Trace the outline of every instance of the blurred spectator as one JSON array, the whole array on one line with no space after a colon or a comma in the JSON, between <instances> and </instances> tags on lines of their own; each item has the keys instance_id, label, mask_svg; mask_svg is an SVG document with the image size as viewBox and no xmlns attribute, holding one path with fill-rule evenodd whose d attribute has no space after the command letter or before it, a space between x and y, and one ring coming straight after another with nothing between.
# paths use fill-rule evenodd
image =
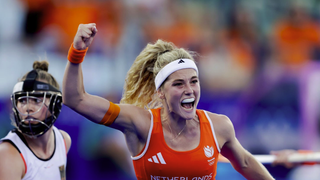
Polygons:
<instances>
[{"instance_id":1,"label":"blurred spectator","mask_svg":"<svg viewBox=\"0 0 320 180\"><path fill-rule=\"evenodd\" d=\"M80 23L97 22L97 18L99 10L97 7L96 1L92 1L84 0L78 1L68 0L64 1L56 0L51 0L54 5L51 10L50 13L45 20L46 22L46 31L49 31L49 35L44 35L43 39L44 38L52 36L55 39L56 43L54 46L56 52L65 52L70 46L73 40L74 28Z\"/></svg>"},{"instance_id":2,"label":"blurred spectator","mask_svg":"<svg viewBox=\"0 0 320 180\"><path fill-rule=\"evenodd\" d=\"M53 5L52 0L20 0L25 4L26 10L26 15L24 25L24 34L26 39L30 41L33 41L30 39L34 39L36 36L42 29L46 24L48 16L51 12Z\"/></svg>"},{"instance_id":3,"label":"blurred spectator","mask_svg":"<svg viewBox=\"0 0 320 180\"><path fill-rule=\"evenodd\" d=\"M149 16L144 23L144 30L146 35L147 41L151 42L155 42L157 39L161 39L175 43L177 46L192 47L193 43L197 40L199 31L199 27L197 27L195 22L193 22L193 17L198 13L202 13L195 8L193 6L189 7L185 4L180 2L170 1L164 1L167 3L162 5L164 6L158 8L157 11L152 11L148 9L144 12Z\"/></svg>"},{"instance_id":4,"label":"blurred spectator","mask_svg":"<svg viewBox=\"0 0 320 180\"><path fill-rule=\"evenodd\" d=\"M39 0L35 1L29 0L24 0L28 2L28 13L25 28L26 26L26 32L28 36L35 35L39 35L40 37L39 43L47 48L45 49L60 53L69 48L73 39L74 29L81 23L89 23L94 22L99 25L99 29L104 35L102 39L96 40L99 41L96 46L91 47L91 52L106 52L106 54L112 54L120 39L122 31L122 20L121 15L123 14L122 1L106 1L92 0L94 1L84 0L79 1L69 0L64 1L56 0Z\"/></svg>"},{"instance_id":5,"label":"blurred spectator","mask_svg":"<svg viewBox=\"0 0 320 180\"><path fill-rule=\"evenodd\" d=\"M102 52L106 55L112 57L110 58L114 59L116 49L119 45L121 38L123 35L124 24L125 18L124 18L126 10L122 1L123 0L117 1L111 0L105 1L101 1L95 0L97 1L98 9L97 8L98 14L98 18L96 22L99 27L99 33L104 34L101 37L97 46L93 48L98 50ZM99 46L100 44L100 47L96 47Z\"/></svg>"},{"instance_id":6,"label":"blurred spectator","mask_svg":"<svg viewBox=\"0 0 320 180\"><path fill-rule=\"evenodd\" d=\"M260 40L261 35L255 22L254 16L251 11L238 7L236 7L230 16L225 27L216 37L210 40L218 42L214 43L207 42L208 47L201 49L206 52L200 52L203 56L200 60L200 66L203 70L201 75L202 83L209 91L224 92L233 94L234 93L245 91L247 87L253 80L257 68L258 60L262 58L260 55L262 51L262 44Z\"/></svg>"},{"instance_id":7,"label":"blurred spectator","mask_svg":"<svg viewBox=\"0 0 320 180\"><path fill-rule=\"evenodd\" d=\"M312 17L309 11L302 6L296 5L298 4L293 4L289 9L285 17L279 19L276 23L273 28L273 34L272 45L273 53L271 58L282 66L286 66L288 68L296 68L310 61L315 59L315 50L319 50L320 40L320 31L318 22Z\"/></svg>"}]
</instances>

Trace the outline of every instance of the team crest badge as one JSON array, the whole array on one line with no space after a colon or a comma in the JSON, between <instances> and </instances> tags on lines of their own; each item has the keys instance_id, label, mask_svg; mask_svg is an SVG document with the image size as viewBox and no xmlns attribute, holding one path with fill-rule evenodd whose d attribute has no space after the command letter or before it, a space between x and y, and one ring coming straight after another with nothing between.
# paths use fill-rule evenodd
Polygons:
<instances>
[{"instance_id":1,"label":"team crest badge","mask_svg":"<svg viewBox=\"0 0 320 180\"><path fill-rule=\"evenodd\" d=\"M202 149L204 149L204 153L206 157L211 158L213 156L214 152L214 148L211 146L212 147L206 146Z\"/></svg>"}]
</instances>

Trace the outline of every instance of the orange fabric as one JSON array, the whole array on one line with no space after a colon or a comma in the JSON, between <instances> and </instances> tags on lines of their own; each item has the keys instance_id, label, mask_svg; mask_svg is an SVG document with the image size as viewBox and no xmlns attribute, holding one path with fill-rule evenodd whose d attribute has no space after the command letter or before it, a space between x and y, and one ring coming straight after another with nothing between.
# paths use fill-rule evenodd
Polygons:
<instances>
[{"instance_id":1,"label":"orange fabric","mask_svg":"<svg viewBox=\"0 0 320 180\"><path fill-rule=\"evenodd\" d=\"M112 124L119 114L120 112L120 107L117 105L111 102L110 101L110 106L108 110L101 121L100 122L99 124L104 124L102 125L108 126Z\"/></svg>"},{"instance_id":2,"label":"orange fabric","mask_svg":"<svg viewBox=\"0 0 320 180\"><path fill-rule=\"evenodd\" d=\"M64 140L63 138L65 147L66 152L66 156L68 152L67 145L65 139Z\"/></svg>"},{"instance_id":3,"label":"orange fabric","mask_svg":"<svg viewBox=\"0 0 320 180\"><path fill-rule=\"evenodd\" d=\"M73 47L73 43L72 43L69 49L68 54L68 59L71 63L78 64L83 62L85 56L88 49L87 47L85 50L78 50Z\"/></svg>"},{"instance_id":4,"label":"orange fabric","mask_svg":"<svg viewBox=\"0 0 320 180\"><path fill-rule=\"evenodd\" d=\"M149 22L144 24L147 26L143 26L144 35L145 34L149 41L154 42L159 39L159 37L164 40L172 42L176 45L179 46L188 46L193 43L197 42L199 38L199 33L200 29L189 19L184 19L181 17L172 16L172 20L173 18L176 22L168 26L164 26L155 21L147 21Z\"/></svg>"},{"instance_id":5,"label":"orange fabric","mask_svg":"<svg viewBox=\"0 0 320 180\"><path fill-rule=\"evenodd\" d=\"M316 24L311 22L307 22L299 27L292 26L292 25L284 21L279 23L280 24L276 26L275 31L276 52L279 59L284 63L288 65L299 65L307 62L311 60L313 48L319 46L320 40L319 28Z\"/></svg>"},{"instance_id":6,"label":"orange fabric","mask_svg":"<svg viewBox=\"0 0 320 180\"><path fill-rule=\"evenodd\" d=\"M122 2L118 1L104 1L99 3L99 12L97 20L97 24L99 24L99 34L104 34L101 38L101 40L109 46L111 46L107 48L116 48L120 40L123 33L123 27L125 23L123 23L123 12L126 11L126 10Z\"/></svg>"},{"instance_id":7,"label":"orange fabric","mask_svg":"<svg viewBox=\"0 0 320 180\"><path fill-rule=\"evenodd\" d=\"M25 175L27 172L27 167L26 162L21 152L20 155L24 163L25 167Z\"/></svg>"},{"instance_id":8,"label":"orange fabric","mask_svg":"<svg viewBox=\"0 0 320 180\"><path fill-rule=\"evenodd\" d=\"M197 115L199 116L201 133L200 136L201 137L199 145L195 149L187 151L177 151L170 148L165 142L163 132L160 115L161 108L158 109L152 109L153 119L153 124L151 136L148 139L144 148L140 154L134 157L132 157L136 175L138 180L155 179L190 179L188 180L197 179L215 179L218 159L220 153L217 146L216 141L209 122L203 110L197 110Z\"/></svg>"},{"instance_id":9,"label":"orange fabric","mask_svg":"<svg viewBox=\"0 0 320 180\"><path fill-rule=\"evenodd\" d=\"M228 48L230 55L234 61L233 63L246 69L246 71L251 72L252 72L255 70L256 64L254 54L252 48L247 44L249 43L242 40L241 41L241 37L235 37L232 39L228 39L226 40L226 44Z\"/></svg>"}]
</instances>

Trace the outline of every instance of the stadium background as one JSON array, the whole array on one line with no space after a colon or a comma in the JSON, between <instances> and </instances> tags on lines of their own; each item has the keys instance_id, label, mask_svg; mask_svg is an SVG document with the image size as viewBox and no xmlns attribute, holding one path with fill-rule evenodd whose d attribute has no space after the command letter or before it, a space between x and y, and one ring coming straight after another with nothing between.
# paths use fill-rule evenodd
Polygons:
<instances>
[{"instance_id":1,"label":"stadium background","mask_svg":"<svg viewBox=\"0 0 320 180\"><path fill-rule=\"evenodd\" d=\"M114 102L119 102L126 73L135 58L148 42L154 42L158 39L172 41L177 45L199 53L197 60L200 71L202 93L199 108L227 115L234 124L237 137L243 146L253 154L269 154L270 151L289 148L298 149L319 150L320 90L320 36L319 25L320 1L316 0L183 0L89 0L0 0L0 136L4 137L12 127L10 123L11 102L10 97L14 85L23 74L31 69L33 60L49 59L49 72L55 76L61 85L66 61L67 52L79 23L95 22L99 31L83 63L85 87L89 93L103 96ZM56 126L69 132L73 141L71 149L68 155L67 179L125 179L135 179L130 158L122 134L114 130L91 123L76 113L64 106L61 114L57 121ZM311 180L320 177L319 166L301 166L291 169L278 166L265 165L277 180ZM219 163L217 180L224 179L242 180L243 178L228 164Z\"/></svg>"}]
</instances>

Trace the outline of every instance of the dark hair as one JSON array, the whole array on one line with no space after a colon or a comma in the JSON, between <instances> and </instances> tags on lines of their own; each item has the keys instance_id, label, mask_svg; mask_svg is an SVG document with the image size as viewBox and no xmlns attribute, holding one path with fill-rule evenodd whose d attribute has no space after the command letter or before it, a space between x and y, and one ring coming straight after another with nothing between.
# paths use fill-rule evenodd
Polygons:
<instances>
[{"instance_id":1,"label":"dark hair","mask_svg":"<svg viewBox=\"0 0 320 180\"><path fill-rule=\"evenodd\" d=\"M48 72L49 62L46 60L42 60L44 61L34 61L33 66L33 70L35 70L39 73L38 74L37 80L42 80L49 84L58 89L60 89L60 87L58 83L54 77L49 73ZM29 73L28 71L20 80L20 81L24 81L25 80L28 73Z\"/></svg>"}]
</instances>

